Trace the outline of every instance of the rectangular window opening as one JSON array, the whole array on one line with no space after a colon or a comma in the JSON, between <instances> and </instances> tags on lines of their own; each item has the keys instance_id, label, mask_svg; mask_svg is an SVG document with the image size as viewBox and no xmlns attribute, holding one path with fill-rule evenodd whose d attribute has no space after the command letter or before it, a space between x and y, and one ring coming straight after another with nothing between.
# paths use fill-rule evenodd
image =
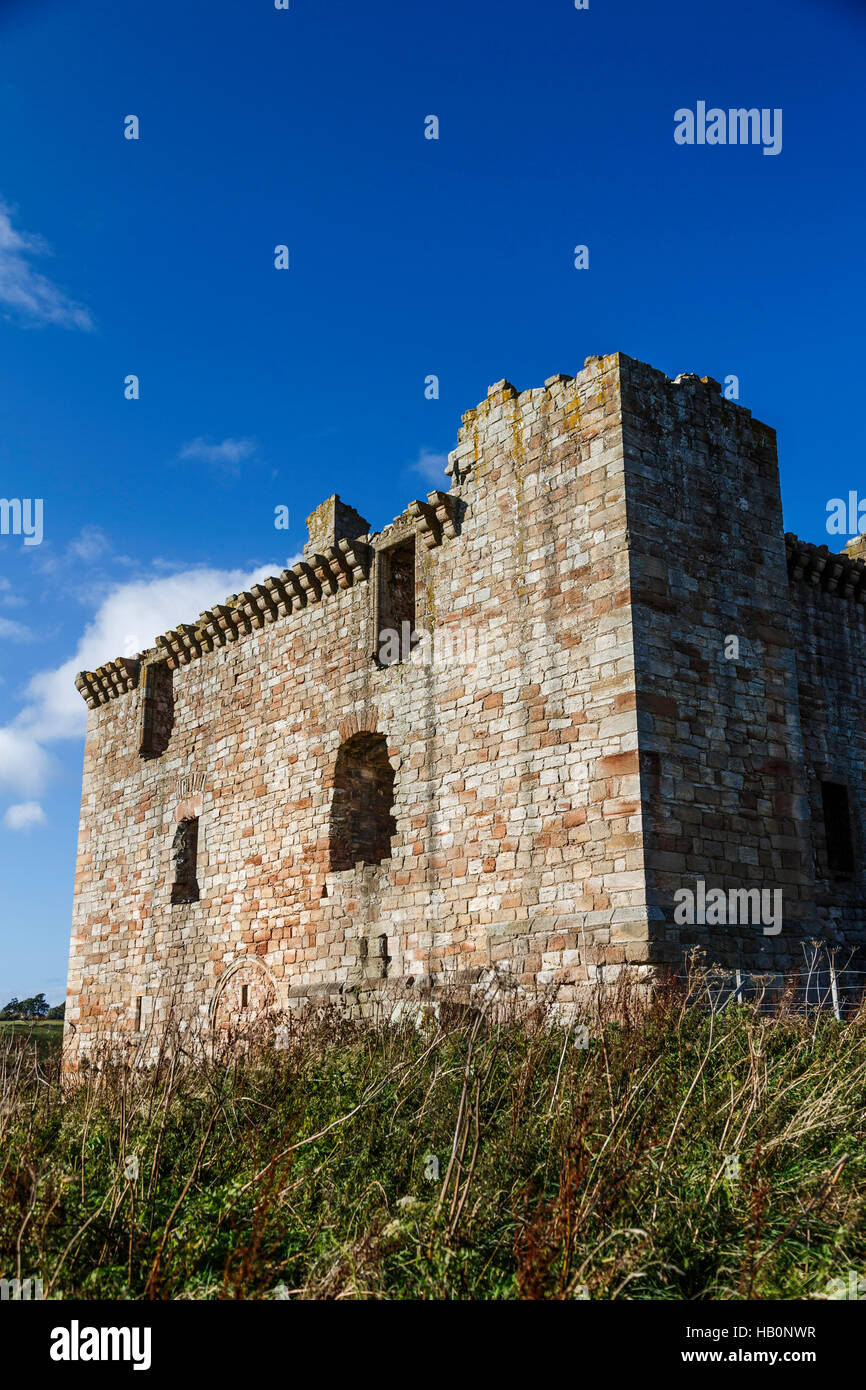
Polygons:
<instances>
[{"instance_id":1,"label":"rectangular window opening","mask_svg":"<svg viewBox=\"0 0 866 1390\"><path fill-rule=\"evenodd\" d=\"M822 780L821 788L826 846L826 862L830 874L852 874L855 867L854 847L848 790L845 785Z\"/></svg>"},{"instance_id":2,"label":"rectangular window opening","mask_svg":"<svg viewBox=\"0 0 866 1390\"><path fill-rule=\"evenodd\" d=\"M377 633L376 654L381 665L397 664L407 660L421 636L415 632L416 608L415 596L416 589L415 540L413 536L393 547L378 553L378 572Z\"/></svg>"},{"instance_id":3,"label":"rectangular window opening","mask_svg":"<svg viewBox=\"0 0 866 1390\"><path fill-rule=\"evenodd\" d=\"M166 661L156 661L146 665L142 673L139 721L139 756L143 758L155 758L161 756L168 748L174 721L173 674Z\"/></svg>"},{"instance_id":4,"label":"rectangular window opening","mask_svg":"<svg viewBox=\"0 0 866 1390\"><path fill-rule=\"evenodd\" d=\"M173 905L196 902L200 896L197 872L198 831L199 827L198 818L188 818L179 822L172 846L172 862L174 874L171 899Z\"/></svg>"}]
</instances>

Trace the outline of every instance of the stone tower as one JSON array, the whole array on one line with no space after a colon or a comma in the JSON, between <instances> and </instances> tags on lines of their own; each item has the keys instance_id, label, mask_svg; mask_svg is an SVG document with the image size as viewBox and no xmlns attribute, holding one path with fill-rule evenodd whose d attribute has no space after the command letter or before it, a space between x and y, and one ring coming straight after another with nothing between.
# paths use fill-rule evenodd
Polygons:
<instances>
[{"instance_id":1,"label":"stone tower","mask_svg":"<svg viewBox=\"0 0 866 1390\"><path fill-rule=\"evenodd\" d=\"M464 419L449 464L450 488L416 501L379 533L335 496L314 512L301 562L157 639L153 650L77 677L89 709L67 1008L66 1056L70 1067L99 1037L155 1046L165 1022L212 1035L258 1015L325 999L362 1014L377 1000L427 999L448 988L467 1000L496 986L570 1005L605 972L675 963L694 944L724 964L779 971L801 963L803 942L816 936L857 946L866 938L864 879L866 564L783 535L775 434L706 378L666 376L619 353L522 393L503 380ZM778 892L779 914L682 920L683 889L752 906Z\"/></svg>"}]
</instances>

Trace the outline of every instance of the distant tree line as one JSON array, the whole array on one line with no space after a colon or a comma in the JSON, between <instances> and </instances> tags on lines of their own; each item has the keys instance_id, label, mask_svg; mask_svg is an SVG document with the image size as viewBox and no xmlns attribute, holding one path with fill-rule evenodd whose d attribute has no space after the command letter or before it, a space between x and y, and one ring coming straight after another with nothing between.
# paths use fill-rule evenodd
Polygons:
<instances>
[{"instance_id":1,"label":"distant tree line","mask_svg":"<svg viewBox=\"0 0 866 1390\"><path fill-rule=\"evenodd\" d=\"M22 1001L14 997L0 1010L0 1021L55 1019L63 1019L65 1015L65 1003L50 1007L43 992Z\"/></svg>"}]
</instances>

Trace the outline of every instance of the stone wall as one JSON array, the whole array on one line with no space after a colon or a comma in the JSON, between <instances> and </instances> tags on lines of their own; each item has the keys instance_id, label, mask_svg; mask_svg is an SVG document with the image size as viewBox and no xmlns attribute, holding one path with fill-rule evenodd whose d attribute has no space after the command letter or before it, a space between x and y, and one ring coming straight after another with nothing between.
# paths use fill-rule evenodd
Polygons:
<instances>
[{"instance_id":1,"label":"stone wall","mask_svg":"<svg viewBox=\"0 0 866 1390\"><path fill-rule=\"evenodd\" d=\"M449 495L431 494L378 535L341 535L334 522L347 514L334 506L318 509L303 563L158 640L155 651L78 677L89 706L68 1004L67 1053L70 1062L99 1035L135 1037L140 1017L158 1028L170 1015L192 1027L208 1027L247 974L279 1008L326 997L362 1009L371 980L408 995L447 982L470 990L506 968L513 985L530 990L556 985L566 1001L600 964L645 959L646 938L618 358L591 359L577 378L558 377L521 395L503 381L462 422ZM359 732L383 736L394 773L392 857L380 864L334 871L329 857L332 804L339 747ZM385 666L374 659L379 556L409 536L415 537L416 627L427 636L411 659ZM166 660L172 672L173 720L167 747L157 756L140 756L141 702L153 660ZM172 902L172 849L180 822L197 818L197 902Z\"/></svg>"},{"instance_id":2,"label":"stone wall","mask_svg":"<svg viewBox=\"0 0 866 1390\"><path fill-rule=\"evenodd\" d=\"M623 404L628 478L628 507L648 881L653 959L676 961L690 945L704 947L711 959L752 969L785 968L802 960L801 940L814 933L808 907L811 896L811 849L786 560L774 432L741 407L723 399L717 382L688 375L673 381L638 363L624 366ZM710 889L779 890L784 914L780 931L766 935L761 921L676 923L675 891L699 883Z\"/></svg>"},{"instance_id":3,"label":"stone wall","mask_svg":"<svg viewBox=\"0 0 866 1390\"><path fill-rule=\"evenodd\" d=\"M863 562L829 554L826 547L807 546L788 536L789 568L796 577L792 587L792 624L798 682L798 705L806 762L806 792L814 830L812 862L814 885L812 918L816 935L843 948L866 943L866 824L863 819L866 800L866 566ZM821 791L822 780L847 787L854 856L854 871L834 871L828 845Z\"/></svg>"}]
</instances>

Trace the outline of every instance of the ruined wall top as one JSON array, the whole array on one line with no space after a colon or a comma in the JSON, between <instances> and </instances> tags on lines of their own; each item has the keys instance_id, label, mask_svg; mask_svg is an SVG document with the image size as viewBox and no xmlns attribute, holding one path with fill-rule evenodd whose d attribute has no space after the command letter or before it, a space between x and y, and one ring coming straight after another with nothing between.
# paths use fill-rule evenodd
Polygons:
<instances>
[{"instance_id":1,"label":"ruined wall top","mask_svg":"<svg viewBox=\"0 0 866 1390\"><path fill-rule=\"evenodd\" d=\"M831 552L826 544L818 546L801 540L792 533L787 533L785 537L789 576L791 580L860 604L866 603L866 537L860 536L849 542L841 552Z\"/></svg>"},{"instance_id":2,"label":"ruined wall top","mask_svg":"<svg viewBox=\"0 0 866 1390\"><path fill-rule=\"evenodd\" d=\"M354 541L367 538L370 532L370 525L356 510L341 500L338 494L333 494L318 506L306 519L308 539L304 547L304 556L314 555L338 544L341 540Z\"/></svg>"},{"instance_id":3,"label":"ruined wall top","mask_svg":"<svg viewBox=\"0 0 866 1390\"><path fill-rule=\"evenodd\" d=\"M688 373L670 379L661 371L620 353L587 357L583 370L573 376L560 373L546 379L544 386L520 392L504 378L491 386L484 400L463 415L456 448L449 454L446 472L451 479L450 491L430 491L426 501L417 499L383 532L371 532L367 520L333 493L307 517L308 538L300 562L201 614L194 623L184 624L156 638L154 648L130 658L118 658L92 672L80 672L74 682L91 710L137 688L141 668L153 660L163 660L173 670L293 612L368 579L375 549L391 543L392 533L411 531L430 549L457 535L483 449L511 427L502 417L511 414L514 421L538 406L562 413L566 432L580 433L585 411L592 405L611 403L623 384L649 387L652 392L687 393L691 410L707 410L712 399L734 418L751 419L751 411L722 397L720 382ZM813 547L789 535L786 539L790 578L816 584L842 596L866 602L866 537L850 544L840 557L831 556L825 547ZM771 428L755 421L754 428L773 434Z\"/></svg>"},{"instance_id":4,"label":"ruined wall top","mask_svg":"<svg viewBox=\"0 0 866 1390\"><path fill-rule=\"evenodd\" d=\"M294 612L368 580L376 541L381 533L369 533L368 523L334 494L311 514L308 538L301 561L239 594L230 595L224 603L202 613L194 623L186 623L156 638L155 647L132 658L118 658L90 672L80 672L74 683L91 710L137 688L142 667L154 660L163 660L172 671ZM429 550L456 536L462 506L457 495L437 490L429 493L426 502L416 498L399 518Z\"/></svg>"},{"instance_id":5,"label":"ruined wall top","mask_svg":"<svg viewBox=\"0 0 866 1390\"><path fill-rule=\"evenodd\" d=\"M516 417L537 406L563 411L568 429L576 432L582 428L584 412L595 403L603 404L613 396L609 376L615 375L617 392L623 386L648 386L661 394L665 392L690 396L689 407L699 411L702 401L714 400L733 417L754 420L748 408L723 396L721 384L713 378L685 372L671 379L659 369L620 352L612 354L586 357L583 369L575 375L559 373L546 379L543 387L520 391L505 378L490 386L485 400L463 414L456 447L449 455L446 472L458 486L471 479L487 429L502 416L504 407L510 407ZM755 429L775 435L771 427L754 419Z\"/></svg>"}]
</instances>

